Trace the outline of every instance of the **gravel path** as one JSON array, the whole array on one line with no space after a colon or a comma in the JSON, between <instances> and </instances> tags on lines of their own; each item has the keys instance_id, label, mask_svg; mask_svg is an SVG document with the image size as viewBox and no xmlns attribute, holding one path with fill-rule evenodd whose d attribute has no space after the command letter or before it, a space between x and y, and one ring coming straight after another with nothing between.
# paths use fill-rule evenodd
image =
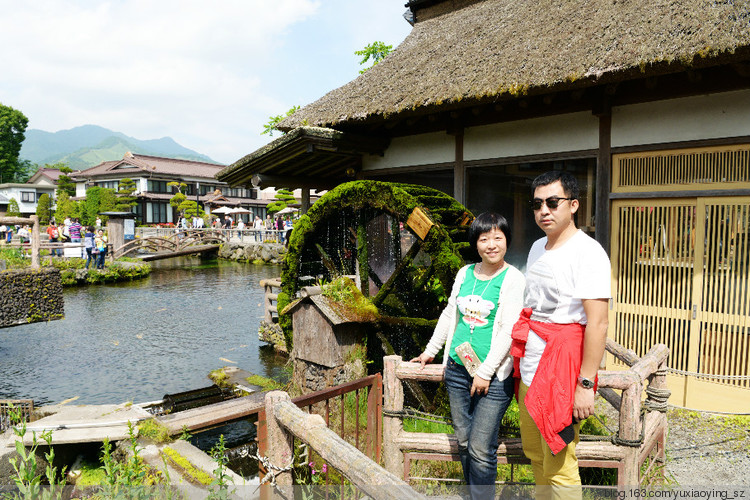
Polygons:
<instances>
[{"instance_id":1,"label":"gravel path","mask_svg":"<svg viewBox=\"0 0 750 500\"><path fill-rule=\"evenodd\" d=\"M670 409L667 414L669 428L666 444L665 480L667 485L685 487L750 486L750 416L726 416L686 410ZM613 431L617 430L618 414L605 400L597 398L597 412L606 415L607 426Z\"/></svg>"}]
</instances>

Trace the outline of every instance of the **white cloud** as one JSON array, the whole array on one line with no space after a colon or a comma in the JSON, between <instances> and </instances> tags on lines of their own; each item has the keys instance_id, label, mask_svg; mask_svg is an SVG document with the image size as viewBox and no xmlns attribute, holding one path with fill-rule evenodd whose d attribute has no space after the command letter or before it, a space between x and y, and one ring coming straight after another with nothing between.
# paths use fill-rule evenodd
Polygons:
<instances>
[{"instance_id":1,"label":"white cloud","mask_svg":"<svg viewBox=\"0 0 750 500\"><path fill-rule=\"evenodd\" d=\"M258 136L269 115L282 113L293 104L306 104L296 100L287 103L290 95L311 100L330 90L333 77L337 86L357 75L356 59L333 62L331 54L337 59L375 39L384 39L394 32L398 43L408 31L407 24L379 2L360 0L224 0L209 2L193 0L112 0L106 1L38 0L27 2L0 0L3 22L0 38L4 76L0 80L0 102L22 111L30 120L29 127L52 131L93 123L143 139L171 136L183 145L229 163L269 141L267 136ZM304 66L306 74L294 75L295 65ZM344 73L333 66L351 66ZM310 74L320 69L325 75Z\"/></svg>"}]
</instances>

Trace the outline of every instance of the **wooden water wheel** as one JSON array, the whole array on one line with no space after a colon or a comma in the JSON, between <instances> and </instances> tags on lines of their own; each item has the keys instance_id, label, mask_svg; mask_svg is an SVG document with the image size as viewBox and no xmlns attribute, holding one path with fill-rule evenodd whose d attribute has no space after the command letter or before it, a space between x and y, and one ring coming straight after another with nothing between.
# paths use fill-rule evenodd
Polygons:
<instances>
[{"instance_id":1,"label":"wooden water wheel","mask_svg":"<svg viewBox=\"0 0 750 500\"><path fill-rule=\"evenodd\" d=\"M474 216L462 205L445 193L423 186L373 181L354 181L339 186L326 194L296 223L290 241L282 278L282 292L278 298L279 312L294 298L302 287L331 281L342 275L352 277L361 291L378 309L379 329L397 352L407 354L423 348L447 299L457 272L464 263L464 257L471 251L467 239L468 227ZM291 316L280 314L280 322L291 349Z\"/></svg>"}]
</instances>

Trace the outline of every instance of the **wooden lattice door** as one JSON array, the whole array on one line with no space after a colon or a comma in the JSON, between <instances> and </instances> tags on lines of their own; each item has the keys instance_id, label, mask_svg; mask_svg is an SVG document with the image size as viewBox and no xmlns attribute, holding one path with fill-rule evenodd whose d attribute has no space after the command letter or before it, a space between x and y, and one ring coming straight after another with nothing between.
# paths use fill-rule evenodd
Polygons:
<instances>
[{"instance_id":1,"label":"wooden lattice door","mask_svg":"<svg viewBox=\"0 0 750 500\"><path fill-rule=\"evenodd\" d=\"M750 383L748 379L750 354L750 197L698 197L649 200L615 200L612 209L612 231L613 297L610 313L610 334L615 340L642 355L655 343L666 343L671 349L669 383L673 393L671 403L683 406L735 412L741 407L750 408ZM608 358L608 367L617 368L619 363L613 358Z\"/></svg>"}]
</instances>

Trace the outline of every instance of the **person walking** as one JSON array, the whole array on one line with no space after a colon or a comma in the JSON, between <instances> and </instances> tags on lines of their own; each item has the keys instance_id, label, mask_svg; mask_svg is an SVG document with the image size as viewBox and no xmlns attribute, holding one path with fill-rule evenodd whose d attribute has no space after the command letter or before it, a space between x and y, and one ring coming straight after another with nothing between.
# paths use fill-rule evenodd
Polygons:
<instances>
[{"instance_id":1,"label":"person walking","mask_svg":"<svg viewBox=\"0 0 750 500\"><path fill-rule=\"evenodd\" d=\"M48 226L46 230L49 238L49 242L55 245L59 242L60 236L59 231L53 219ZM55 256L61 256L63 251L59 248L51 248L50 255Z\"/></svg>"},{"instance_id":2,"label":"person walking","mask_svg":"<svg viewBox=\"0 0 750 500\"><path fill-rule=\"evenodd\" d=\"M107 252L107 237L104 233L103 229L98 229L95 239L95 246L98 253L98 256L96 264L98 269L103 270L105 267L105 259Z\"/></svg>"},{"instance_id":3,"label":"person walking","mask_svg":"<svg viewBox=\"0 0 750 500\"><path fill-rule=\"evenodd\" d=\"M514 328L511 353L516 360L517 376L520 380L518 393L520 428L524 454L531 462L536 484L554 487L554 497L581 498L580 477L575 447L579 440L579 422L593 413L598 368L604 352L606 338L611 269L607 254L598 242L576 228L574 217L579 207L579 189L576 177L566 172L554 171L540 175L533 181L531 206L537 224L546 235L533 244L527 259L525 307Z\"/></svg>"},{"instance_id":4,"label":"person walking","mask_svg":"<svg viewBox=\"0 0 750 500\"><path fill-rule=\"evenodd\" d=\"M514 383L512 373L513 363L509 353L512 327L522 308L525 279L520 271L505 261L505 255L511 240L511 231L506 219L497 213L483 213L476 218L469 228L469 242L480 258L479 263L465 266L458 271L446 308L441 314L433 334L424 352L410 361L424 365L431 362L444 345L445 385L448 393L452 419L465 480L473 499L494 498L494 486L497 474L498 435L502 418L513 397Z\"/></svg>"},{"instance_id":5,"label":"person walking","mask_svg":"<svg viewBox=\"0 0 750 500\"><path fill-rule=\"evenodd\" d=\"M267 214L266 218L264 222L266 231L265 235L264 240L269 240L273 237L273 233L272 233L274 226L274 222L270 214Z\"/></svg>"},{"instance_id":6,"label":"person walking","mask_svg":"<svg viewBox=\"0 0 750 500\"><path fill-rule=\"evenodd\" d=\"M94 267L96 267L98 255L96 248L95 241L95 235L96 235L94 227L88 226L84 235L84 249L86 253L86 260L85 269L89 269L89 266L92 260L94 261Z\"/></svg>"},{"instance_id":7,"label":"person walking","mask_svg":"<svg viewBox=\"0 0 750 500\"><path fill-rule=\"evenodd\" d=\"M256 243L262 241L262 237L263 223L262 219L257 215L256 215L253 223L253 227L255 239Z\"/></svg>"}]
</instances>

